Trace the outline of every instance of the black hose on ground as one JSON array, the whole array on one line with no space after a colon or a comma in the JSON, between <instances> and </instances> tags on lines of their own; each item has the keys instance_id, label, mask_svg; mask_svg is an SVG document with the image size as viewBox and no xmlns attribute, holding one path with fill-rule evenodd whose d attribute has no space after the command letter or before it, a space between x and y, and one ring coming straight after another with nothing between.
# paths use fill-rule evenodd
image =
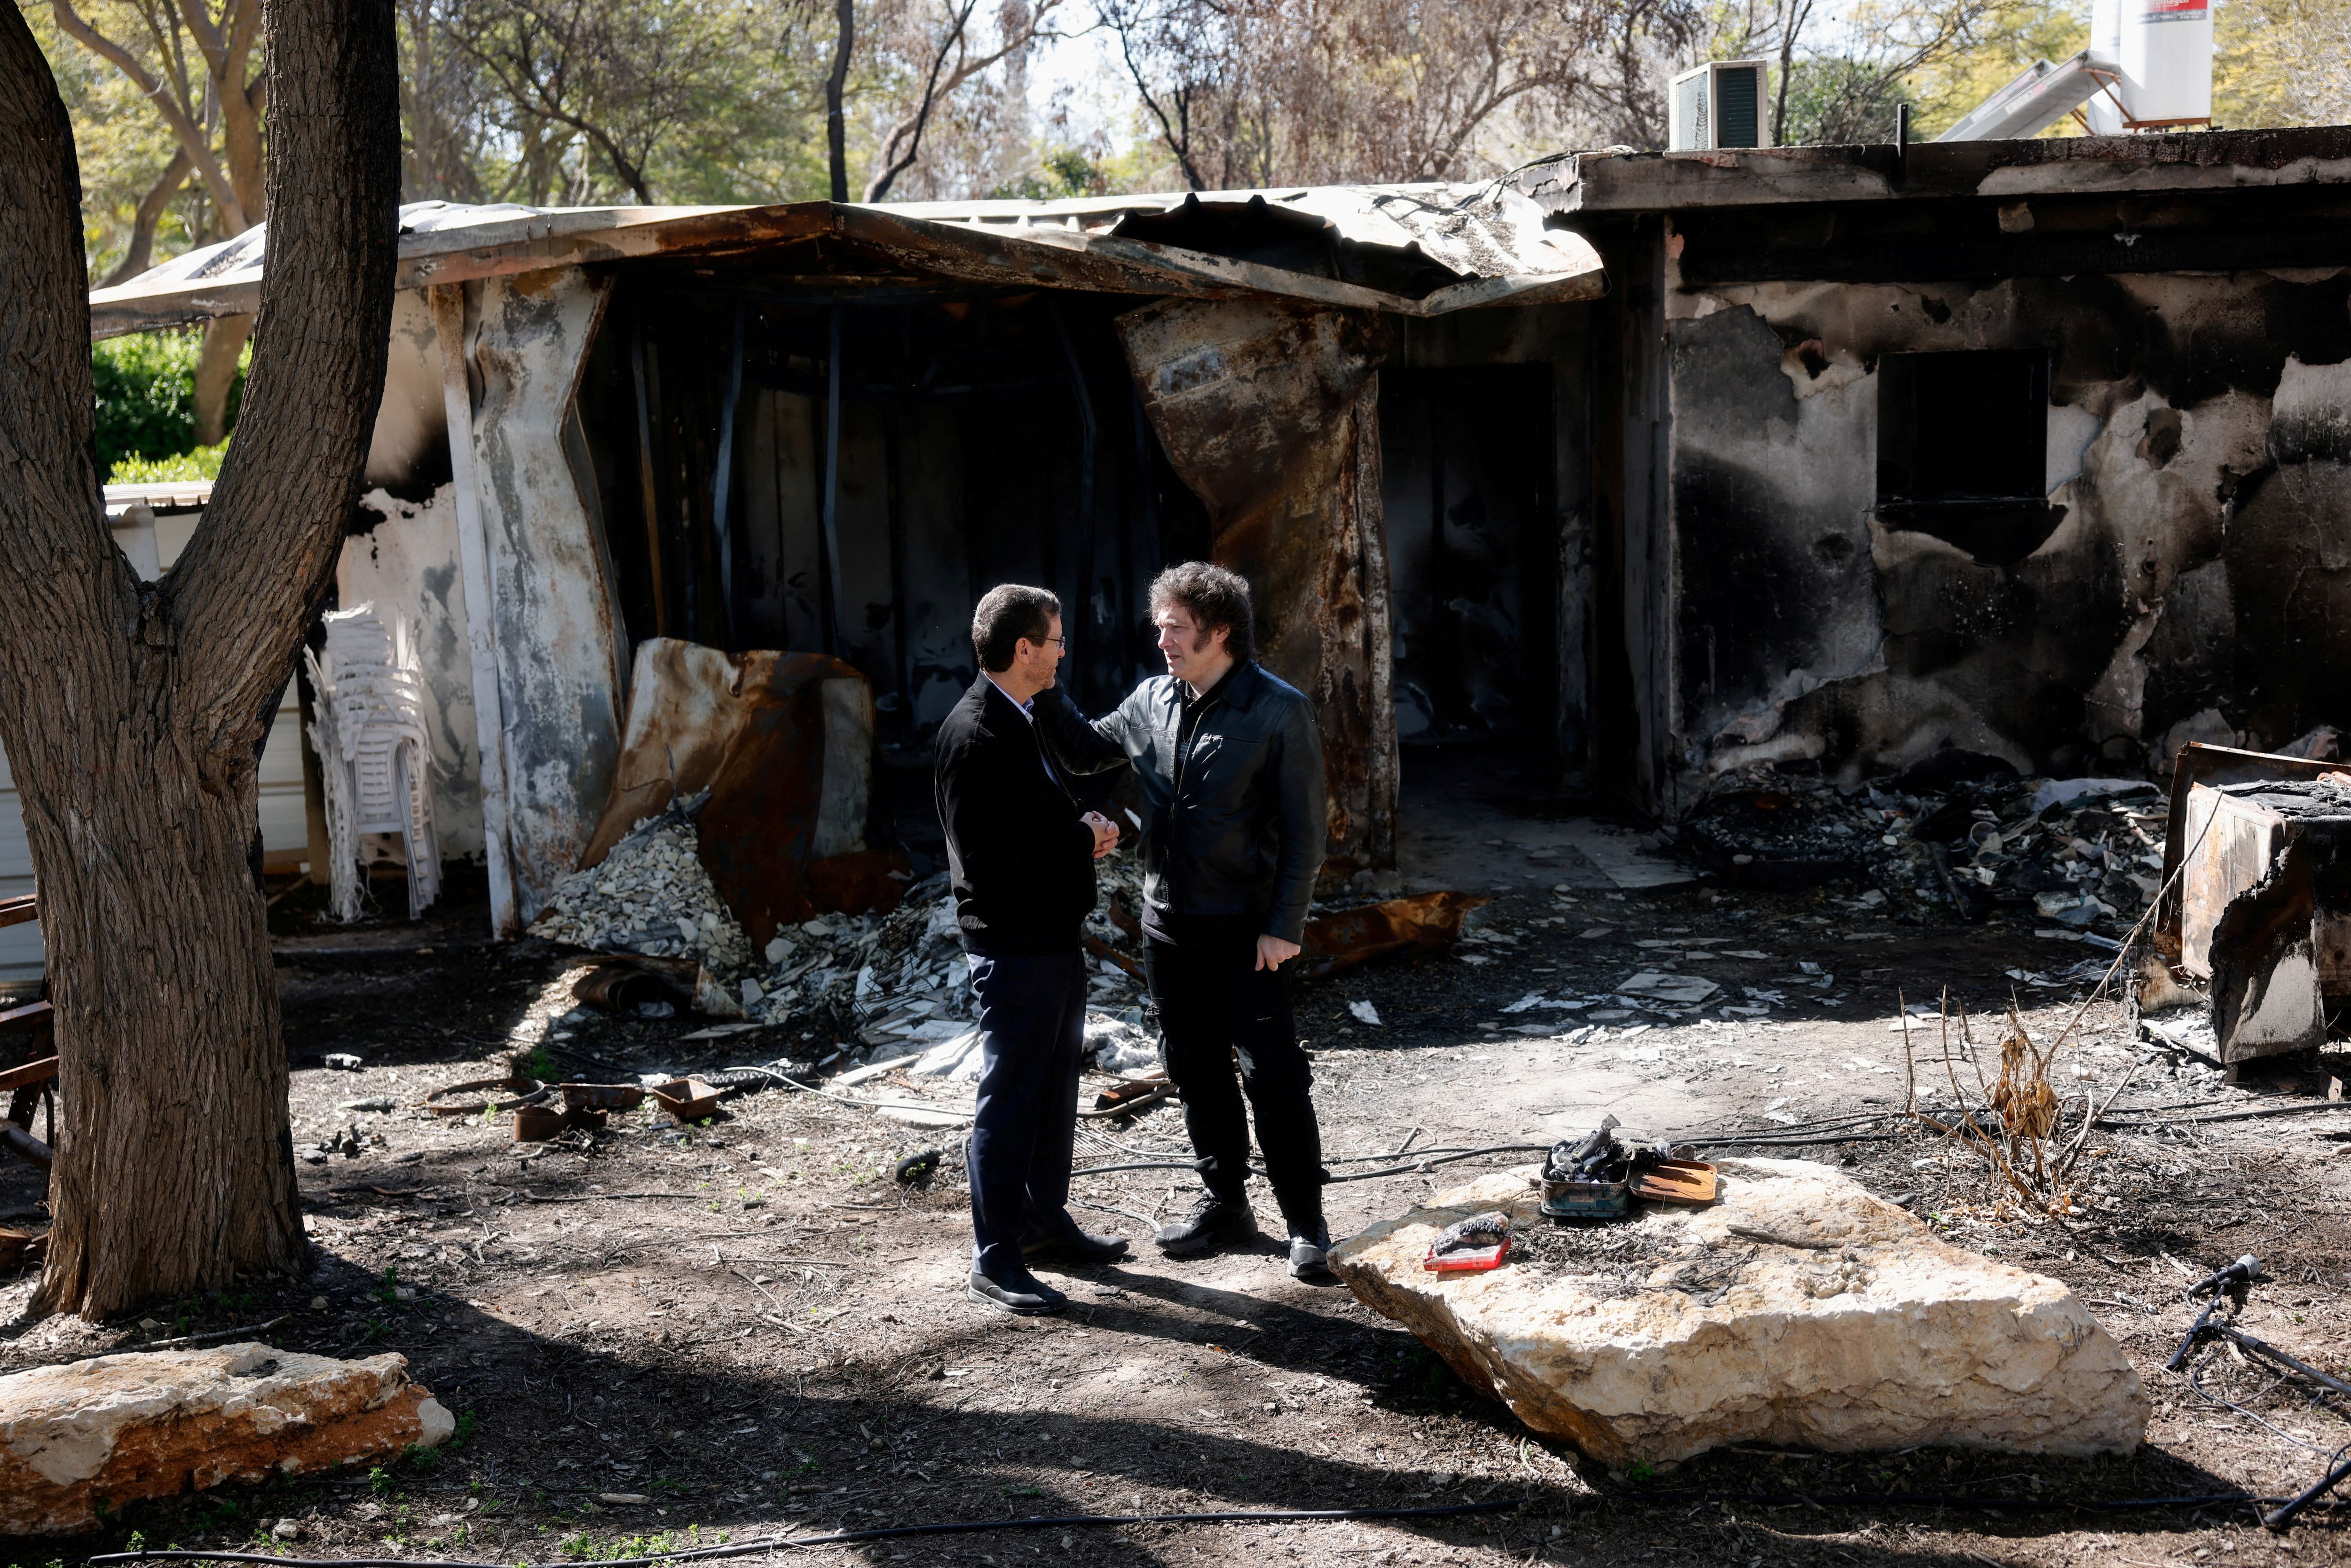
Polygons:
<instances>
[{"instance_id":1,"label":"black hose on ground","mask_svg":"<svg viewBox=\"0 0 2351 1568\"><path fill-rule=\"evenodd\" d=\"M925 1536L1022 1529L1109 1527L1161 1523L1280 1523L1432 1518L1504 1512L1524 1506L1528 1499L1511 1499L1421 1508L1362 1508L1298 1511L1246 1511L1120 1515L1088 1514L878 1527L802 1537L767 1537L742 1542L644 1556L580 1563L502 1564L465 1560L375 1559L309 1559L254 1552L193 1550L147 1550L94 1555L89 1563L180 1561L235 1562L277 1565L281 1568L646 1568L650 1564L759 1554L778 1550Z\"/></svg>"},{"instance_id":2,"label":"black hose on ground","mask_svg":"<svg viewBox=\"0 0 2351 1568\"><path fill-rule=\"evenodd\" d=\"M1678 1490L1612 1493L1609 1500L1669 1503L1729 1503L1764 1507L1891 1506L1968 1507L2001 1511L2052 1511L2078 1509L2097 1511L2119 1511L2242 1505L2262 1506L2288 1502L2289 1499L2255 1496L2247 1493L2203 1494L2109 1500L2091 1500L2063 1496L2043 1498L1978 1497L1954 1493L1706 1493ZM2351 1500L2324 1500L2325 1507L2351 1508Z\"/></svg>"}]
</instances>

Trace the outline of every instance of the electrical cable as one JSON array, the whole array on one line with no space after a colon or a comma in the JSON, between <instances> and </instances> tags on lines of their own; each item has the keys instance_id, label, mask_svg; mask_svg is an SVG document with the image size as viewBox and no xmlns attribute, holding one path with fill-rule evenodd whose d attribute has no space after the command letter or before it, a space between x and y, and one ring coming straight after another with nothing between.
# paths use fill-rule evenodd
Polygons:
<instances>
[{"instance_id":1,"label":"electrical cable","mask_svg":"<svg viewBox=\"0 0 2351 1568\"><path fill-rule=\"evenodd\" d=\"M1411 1163L1369 1172L1362 1172L1329 1176L1327 1186L1419 1172L1428 1168L1492 1154L1510 1153L1548 1153L1555 1145L1548 1144L1514 1144L1463 1150L1424 1160L1415 1157ZM1144 1161L1114 1165L1072 1168L1071 1177L1138 1170L1170 1169L1198 1170L1197 1162L1169 1160L1165 1161ZM1263 1168L1253 1165L1250 1168L1253 1174L1264 1176Z\"/></svg>"},{"instance_id":2,"label":"electrical cable","mask_svg":"<svg viewBox=\"0 0 2351 1568\"><path fill-rule=\"evenodd\" d=\"M1741 1503L1752 1506L1889 1506L1973 1507L1996 1510L2043 1511L2074 1509L2112 1511L2176 1508L2199 1508L2231 1504L2263 1505L2287 1502L2293 1500L2241 1493L2203 1494L2105 1500L2057 1497L2044 1498L1979 1497L1957 1493L1703 1493L1692 1491L1645 1491L1605 1494L1613 1500L1670 1502ZM2351 1500L2322 1500L2329 1507L2351 1508Z\"/></svg>"},{"instance_id":3,"label":"electrical cable","mask_svg":"<svg viewBox=\"0 0 2351 1568\"><path fill-rule=\"evenodd\" d=\"M1016 1529L1110 1527L1161 1523L1280 1523L1447 1517L1503 1512L1523 1507L1529 1499L1516 1498L1421 1508L1360 1508L1295 1511L1237 1511L1120 1515L1088 1514L878 1527L802 1537L767 1537L747 1542L636 1557L558 1563L496 1563L465 1560L375 1559L315 1559L252 1552L176 1549L145 1550L93 1555L89 1563L177 1561L234 1562L277 1565L280 1568L648 1568L651 1564L751 1555L782 1549Z\"/></svg>"},{"instance_id":4,"label":"electrical cable","mask_svg":"<svg viewBox=\"0 0 2351 1568\"><path fill-rule=\"evenodd\" d=\"M2282 1115L2317 1113L2351 1110L2351 1105L2335 1103L2306 1103L2255 1108L2234 1112L2192 1116L2167 1116L2158 1122L2116 1121L2112 1117L2100 1117L2095 1125L2111 1130L2136 1131L2155 1127L2228 1122ZM2117 1113L2116 1115L2149 1115L2152 1112L2141 1110L2135 1113Z\"/></svg>"}]
</instances>

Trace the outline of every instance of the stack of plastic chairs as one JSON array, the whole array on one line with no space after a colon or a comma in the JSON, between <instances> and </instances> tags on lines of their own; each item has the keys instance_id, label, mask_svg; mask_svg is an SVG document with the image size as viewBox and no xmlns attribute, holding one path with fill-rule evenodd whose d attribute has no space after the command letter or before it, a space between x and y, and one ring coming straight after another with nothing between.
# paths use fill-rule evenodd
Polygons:
<instances>
[{"instance_id":1,"label":"stack of plastic chairs","mask_svg":"<svg viewBox=\"0 0 2351 1568\"><path fill-rule=\"evenodd\" d=\"M327 647L305 653L317 701L308 735L321 766L332 868L332 907L337 919L350 923L362 914L367 868L381 847L374 836L397 837L406 865L411 917L420 915L439 893L440 858L432 810L433 752L426 724L421 665L406 620L396 617L389 631L369 605L323 615Z\"/></svg>"}]
</instances>

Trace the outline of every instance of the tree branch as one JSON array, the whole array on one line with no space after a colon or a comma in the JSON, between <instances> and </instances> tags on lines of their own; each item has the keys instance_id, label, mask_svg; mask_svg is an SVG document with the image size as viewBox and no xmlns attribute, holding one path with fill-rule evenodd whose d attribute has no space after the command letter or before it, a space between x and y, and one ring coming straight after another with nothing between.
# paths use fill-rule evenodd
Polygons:
<instances>
[{"instance_id":1,"label":"tree branch","mask_svg":"<svg viewBox=\"0 0 2351 1568\"><path fill-rule=\"evenodd\" d=\"M855 38L854 0L836 0L837 34L832 61L826 86L828 152L831 181L830 198L836 203L847 203L849 194L845 144L845 93Z\"/></svg>"},{"instance_id":2,"label":"tree branch","mask_svg":"<svg viewBox=\"0 0 2351 1568\"><path fill-rule=\"evenodd\" d=\"M1186 123L1181 136L1150 88L1145 76L1134 56L1131 29L1132 24L1123 10L1105 6L1104 17L1119 36L1123 59L1144 103L1160 125L1163 140L1176 158L1189 191L1201 191L1208 187L1192 161L1189 146L1188 91L1180 86L1175 92L1178 112Z\"/></svg>"},{"instance_id":3,"label":"tree branch","mask_svg":"<svg viewBox=\"0 0 2351 1568\"><path fill-rule=\"evenodd\" d=\"M205 9L203 0L179 0L178 12L204 60L209 73L216 81L226 79L226 41ZM237 0L228 0L229 5L234 5Z\"/></svg>"},{"instance_id":4,"label":"tree branch","mask_svg":"<svg viewBox=\"0 0 2351 1568\"><path fill-rule=\"evenodd\" d=\"M921 138L940 92L939 78L948 55L959 46L977 0L964 0L960 11L955 8L954 0L946 0L952 25L935 55L916 111L907 131L909 141L904 154L869 183L863 200L869 203L881 202L896 177L914 163L919 155ZM973 73L961 68L948 87L949 92ZM895 131L883 156L888 159L899 144Z\"/></svg>"},{"instance_id":5,"label":"tree branch","mask_svg":"<svg viewBox=\"0 0 2351 1568\"><path fill-rule=\"evenodd\" d=\"M52 14L61 31L112 65L154 105L181 147L187 152L231 234L249 226L245 207L214 155L208 140L185 110L125 47L102 35L77 14L68 0L52 0Z\"/></svg>"},{"instance_id":6,"label":"tree branch","mask_svg":"<svg viewBox=\"0 0 2351 1568\"><path fill-rule=\"evenodd\" d=\"M112 287L142 273L150 268L155 230L163 212L183 186L193 165L184 149L175 149L174 155L140 203L135 214L131 237L120 260L99 283L100 287Z\"/></svg>"},{"instance_id":7,"label":"tree branch","mask_svg":"<svg viewBox=\"0 0 2351 1568\"><path fill-rule=\"evenodd\" d=\"M183 685L207 776L226 779L251 762L339 556L344 523L356 498L386 370L400 182L396 53L391 0L272 0L267 62L275 128L266 179L271 211L259 305L262 322L237 436L202 523L159 591L183 661Z\"/></svg>"}]
</instances>

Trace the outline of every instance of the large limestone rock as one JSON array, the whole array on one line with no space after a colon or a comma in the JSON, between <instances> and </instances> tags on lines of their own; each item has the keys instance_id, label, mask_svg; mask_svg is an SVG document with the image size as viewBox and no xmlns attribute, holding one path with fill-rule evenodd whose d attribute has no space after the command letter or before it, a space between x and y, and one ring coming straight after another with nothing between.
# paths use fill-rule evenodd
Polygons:
<instances>
[{"instance_id":1,"label":"large limestone rock","mask_svg":"<svg viewBox=\"0 0 2351 1568\"><path fill-rule=\"evenodd\" d=\"M113 1354L0 1376L0 1535L72 1534L93 1527L100 1502L111 1510L129 1500L373 1459L409 1447L435 1448L455 1430L451 1414L405 1374L405 1357L389 1354L350 1362L245 1343L184 1351Z\"/></svg>"},{"instance_id":2,"label":"large limestone rock","mask_svg":"<svg viewBox=\"0 0 2351 1568\"><path fill-rule=\"evenodd\" d=\"M1604 1463L1670 1462L1731 1441L1838 1451L1935 1445L2070 1455L2131 1451L2144 1436L2149 1401L2117 1345L2062 1283L1945 1245L1908 1215L1829 1168L1803 1161L1720 1161L1720 1198L1706 1209L1636 1207L1629 1221L1559 1226L1541 1216L1531 1166L1437 1195L1426 1207L1368 1228L1332 1253L1331 1265L1364 1303L1408 1327L1475 1387L1492 1392L1531 1428L1562 1437ZM1501 1207L1523 1225L1510 1263L1489 1274L1436 1275L1421 1268L1432 1238L1453 1220Z\"/></svg>"}]
</instances>

